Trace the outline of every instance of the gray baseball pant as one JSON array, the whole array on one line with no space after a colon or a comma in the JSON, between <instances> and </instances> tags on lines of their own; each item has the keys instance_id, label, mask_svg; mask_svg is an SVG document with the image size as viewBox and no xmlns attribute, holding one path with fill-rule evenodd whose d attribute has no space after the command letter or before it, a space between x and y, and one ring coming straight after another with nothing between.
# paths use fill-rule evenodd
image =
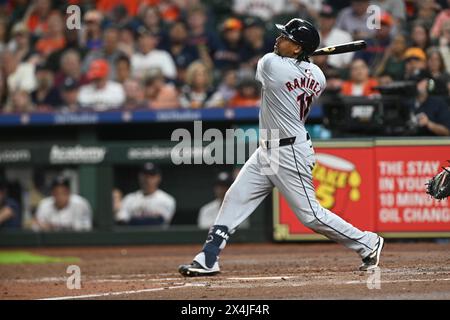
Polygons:
<instances>
[{"instance_id":1,"label":"gray baseball pant","mask_svg":"<svg viewBox=\"0 0 450 320\"><path fill-rule=\"evenodd\" d=\"M330 211L322 207L316 199L312 176L312 170L315 162L314 151L311 141L297 137L295 143L291 145L270 147L260 146L252 155L242 168L235 181L227 192L214 225L226 226L231 233L249 216L271 191L275 186L281 192L300 221L307 227L318 233L323 235L332 240L339 243L356 252L363 258L369 255L373 250L378 240L378 236L374 233L361 231Z\"/></svg>"}]
</instances>

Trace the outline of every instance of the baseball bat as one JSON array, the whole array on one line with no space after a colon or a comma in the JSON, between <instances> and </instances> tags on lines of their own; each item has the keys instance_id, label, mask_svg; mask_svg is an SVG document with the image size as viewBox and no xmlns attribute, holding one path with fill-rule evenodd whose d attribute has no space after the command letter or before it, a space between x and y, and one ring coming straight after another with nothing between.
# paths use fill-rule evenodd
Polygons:
<instances>
[{"instance_id":1,"label":"baseball bat","mask_svg":"<svg viewBox=\"0 0 450 320\"><path fill-rule=\"evenodd\" d=\"M340 54L350 52L358 51L363 49L366 48L366 42L363 40L357 40L359 41L355 41L338 45L330 46L319 49L314 52L311 56L324 55L329 55Z\"/></svg>"}]
</instances>

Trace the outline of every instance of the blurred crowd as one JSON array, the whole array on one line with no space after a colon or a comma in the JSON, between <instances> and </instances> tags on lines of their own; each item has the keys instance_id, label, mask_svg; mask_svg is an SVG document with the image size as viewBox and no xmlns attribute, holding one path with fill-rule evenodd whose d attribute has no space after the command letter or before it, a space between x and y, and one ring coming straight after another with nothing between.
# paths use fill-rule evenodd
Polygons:
<instances>
[{"instance_id":1,"label":"blurred crowd","mask_svg":"<svg viewBox=\"0 0 450 320\"><path fill-rule=\"evenodd\" d=\"M72 0L62 1L40 0L1 0L0 8L0 108L3 113L17 113L47 111L76 111L85 110L102 111L120 108L128 110L143 109L235 107L257 106L260 99L260 89L254 78L257 61L264 54L272 51L277 32L274 23L286 23L290 18L299 17L313 22L320 30L323 46L341 43L364 38L368 44L367 50L343 55L314 57L314 62L320 66L328 78L328 88L344 95L369 96L377 93L376 86L389 84L394 81L412 79L420 71L433 81L432 94L448 99L450 86L450 0L243 0L226 1L210 0ZM380 10L380 20L374 21L371 6L375 4ZM69 5L80 7L79 26L76 19L77 11L66 12Z\"/></svg>"}]
</instances>

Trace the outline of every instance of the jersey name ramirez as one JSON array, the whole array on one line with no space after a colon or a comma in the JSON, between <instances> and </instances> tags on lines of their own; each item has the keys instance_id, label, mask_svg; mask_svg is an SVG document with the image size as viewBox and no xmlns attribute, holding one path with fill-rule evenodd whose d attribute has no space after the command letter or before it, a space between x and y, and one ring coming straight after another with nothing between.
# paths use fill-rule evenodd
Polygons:
<instances>
[{"instance_id":1,"label":"jersey name ramirez","mask_svg":"<svg viewBox=\"0 0 450 320\"><path fill-rule=\"evenodd\" d=\"M285 83L286 89L290 92L296 89L310 89L306 91L312 90L311 91L317 96L319 96L322 90L322 89L318 81L317 81L312 78L306 77L302 77L300 78L296 78L292 81L289 81Z\"/></svg>"}]
</instances>

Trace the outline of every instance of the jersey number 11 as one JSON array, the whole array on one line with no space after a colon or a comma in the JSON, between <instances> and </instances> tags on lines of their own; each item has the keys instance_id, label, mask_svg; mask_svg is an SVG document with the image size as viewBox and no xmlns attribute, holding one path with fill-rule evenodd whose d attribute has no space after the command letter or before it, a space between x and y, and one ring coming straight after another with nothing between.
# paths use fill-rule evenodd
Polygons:
<instances>
[{"instance_id":1,"label":"jersey number 11","mask_svg":"<svg viewBox=\"0 0 450 320\"><path fill-rule=\"evenodd\" d=\"M313 97L312 95L308 95L305 93L303 93L297 96L297 101L299 105L300 109L300 120L303 121L304 121L308 114L310 110L311 102L312 104Z\"/></svg>"}]
</instances>

